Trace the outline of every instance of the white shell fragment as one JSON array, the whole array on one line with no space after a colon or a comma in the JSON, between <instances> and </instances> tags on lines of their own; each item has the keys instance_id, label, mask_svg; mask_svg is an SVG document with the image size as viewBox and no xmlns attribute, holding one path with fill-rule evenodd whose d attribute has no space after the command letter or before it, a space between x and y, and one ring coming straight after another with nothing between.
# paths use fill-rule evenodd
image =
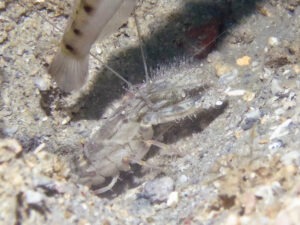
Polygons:
<instances>
[{"instance_id":1,"label":"white shell fragment","mask_svg":"<svg viewBox=\"0 0 300 225\"><path fill-rule=\"evenodd\" d=\"M168 197L167 204L167 206L172 207L176 207L179 201L179 193L176 191L172 192L171 192Z\"/></svg>"},{"instance_id":2,"label":"white shell fragment","mask_svg":"<svg viewBox=\"0 0 300 225\"><path fill-rule=\"evenodd\" d=\"M292 120L290 119L288 119L285 121L277 127L271 135L270 138L270 140L272 140L276 138L282 137L288 134L289 134L289 127L292 123Z\"/></svg>"},{"instance_id":3,"label":"white shell fragment","mask_svg":"<svg viewBox=\"0 0 300 225\"><path fill-rule=\"evenodd\" d=\"M225 93L229 96L243 96L246 92L246 90L238 89L236 90L226 90Z\"/></svg>"}]
</instances>

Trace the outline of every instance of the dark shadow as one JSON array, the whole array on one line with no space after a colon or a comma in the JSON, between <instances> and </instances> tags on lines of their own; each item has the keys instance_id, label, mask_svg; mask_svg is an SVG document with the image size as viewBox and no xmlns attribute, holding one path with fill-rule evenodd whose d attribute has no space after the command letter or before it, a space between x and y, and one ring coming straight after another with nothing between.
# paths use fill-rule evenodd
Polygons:
<instances>
[{"instance_id":1,"label":"dark shadow","mask_svg":"<svg viewBox=\"0 0 300 225\"><path fill-rule=\"evenodd\" d=\"M199 133L203 131L206 127L218 117L222 114L227 107L228 106L228 102L224 102L224 104L219 108L212 108L208 110L206 110L196 115L196 117L192 119L190 118L186 118L178 122L170 124L165 124L159 125L155 129L156 135L161 135L159 133L162 127L167 126L169 127L165 133L163 135L163 143L167 144L171 144L179 140L180 139L191 136L194 133Z\"/></svg>"},{"instance_id":2,"label":"dark shadow","mask_svg":"<svg viewBox=\"0 0 300 225\"><path fill-rule=\"evenodd\" d=\"M149 68L158 68L161 64L170 63L176 59L193 57L202 58L206 56L214 48L221 44L223 39L231 28L237 24L245 17L250 15L255 12L256 4L263 0L228 0L210 1L197 1L186 3L180 12L175 12L169 16L169 23L163 26L157 31L150 36L144 39L144 45L147 56L147 63ZM98 78L91 92L79 100L80 110L73 114L73 120L90 119L99 119L108 105L114 100L119 98L125 91L126 85L113 74L102 67L99 70ZM145 77L139 48L131 48L126 50L118 55L113 56L108 60L107 64L122 75L126 79L134 84L142 83ZM189 44L194 45L195 32L197 37L197 32L210 32L209 24L218 30L215 40L207 44L207 49L198 49L204 51L205 55L195 52L190 50ZM189 35L186 31L190 31L194 29Z\"/></svg>"}]
</instances>

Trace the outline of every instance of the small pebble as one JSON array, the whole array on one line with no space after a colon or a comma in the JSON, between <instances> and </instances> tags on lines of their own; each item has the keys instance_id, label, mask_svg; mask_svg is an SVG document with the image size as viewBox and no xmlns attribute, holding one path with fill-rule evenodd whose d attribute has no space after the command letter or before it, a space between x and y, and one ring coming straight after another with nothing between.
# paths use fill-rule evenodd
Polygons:
<instances>
[{"instance_id":1,"label":"small pebble","mask_svg":"<svg viewBox=\"0 0 300 225\"><path fill-rule=\"evenodd\" d=\"M272 142L271 142L268 147L269 150L273 151L278 149L282 147L284 147L284 142L281 140L276 140Z\"/></svg>"},{"instance_id":2,"label":"small pebble","mask_svg":"<svg viewBox=\"0 0 300 225\"><path fill-rule=\"evenodd\" d=\"M284 91L284 90L280 85L278 80L277 79L273 79L271 84L271 88L272 94L277 96L281 95Z\"/></svg>"},{"instance_id":3,"label":"small pebble","mask_svg":"<svg viewBox=\"0 0 300 225\"><path fill-rule=\"evenodd\" d=\"M235 69L233 70L229 73L222 75L221 76L219 80L220 83L224 84L228 84L232 82L233 81L235 81L238 75L238 71Z\"/></svg>"},{"instance_id":4,"label":"small pebble","mask_svg":"<svg viewBox=\"0 0 300 225\"><path fill-rule=\"evenodd\" d=\"M285 115L283 114L287 111L283 108L279 108L275 110L274 113L278 116Z\"/></svg>"},{"instance_id":5,"label":"small pebble","mask_svg":"<svg viewBox=\"0 0 300 225\"><path fill-rule=\"evenodd\" d=\"M39 77L40 78L36 78L34 81L35 86L41 91L45 91L49 89L50 85L51 84L44 79Z\"/></svg>"},{"instance_id":6,"label":"small pebble","mask_svg":"<svg viewBox=\"0 0 300 225\"><path fill-rule=\"evenodd\" d=\"M43 199L43 195L41 193L30 190L27 190L25 194L26 202L29 204L37 204L41 203L41 202Z\"/></svg>"},{"instance_id":7,"label":"small pebble","mask_svg":"<svg viewBox=\"0 0 300 225\"><path fill-rule=\"evenodd\" d=\"M188 177L187 176L183 174L183 175L180 176L178 180L178 183L182 184L186 184L188 181Z\"/></svg>"},{"instance_id":8,"label":"small pebble","mask_svg":"<svg viewBox=\"0 0 300 225\"><path fill-rule=\"evenodd\" d=\"M252 101L255 97L255 93L250 91L246 91L243 96L243 100L247 102L248 102Z\"/></svg>"},{"instance_id":9,"label":"small pebble","mask_svg":"<svg viewBox=\"0 0 300 225\"><path fill-rule=\"evenodd\" d=\"M245 119L242 124L241 127L243 130L248 130L252 128L253 126L257 121L258 120L252 119Z\"/></svg>"},{"instance_id":10,"label":"small pebble","mask_svg":"<svg viewBox=\"0 0 300 225\"><path fill-rule=\"evenodd\" d=\"M179 201L179 196L178 192L174 191L175 192L171 192L169 195L167 202L167 206L172 207L176 207Z\"/></svg>"},{"instance_id":11,"label":"small pebble","mask_svg":"<svg viewBox=\"0 0 300 225\"><path fill-rule=\"evenodd\" d=\"M274 140L273 139L281 137L287 135L289 133L289 129L288 131L290 125L292 124L292 120L290 119L288 119L285 121L277 127L271 135L270 138L270 140Z\"/></svg>"},{"instance_id":12,"label":"small pebble","mask_svg":"<svg viewBox=\"0 0 300 225\"><path fill-rule=\"evenodd\" d=\"M68 124L71 120L72 119L68 116L66 117L62 120L61 124L64 125Z\"/></svg>"},{"instance_id":13,"label":"small pebble","mask_svg":"<svg viewBox=\"0 0 300 225\"><path fill-rule=\"evenodd\" d=\"M293 165L300 166L300 152L296 150L289 152L285 154L281 157L281 162L286 166Z\"/></svg>"},{"instance_id":14,"label":"small pebble","mask_svg":"<svg viewBox=\"0 0 300 225\"><path fill-rule=\"evenodd\" d=\"M215 65L216 75L219 77L224 77L222 76L230 77L227 79L231 80L229 78L233 76L234 77L236 77L238 73L238 71L230 65L223 63L216 63Z\"/></svg>"},{"instance_id":15,"label":"small pebble","mask_svg":"<svg viewBox=\"0 0 300 225\"><path fill-rule=\"evenodd\" d=\"M262 114L261 113L259 109L256 109L251 111L246 114L245 113L244 119L241 125L241 126L243 130L247 130L253 127L253 126L260 118Z\"/></svg>"},{"instance_id":16,"label":"small pebble","mask_svg":"<svg viewBox=\"0 0 300 225\"><path fill-rule=\"evenodd\" d=\"M225 90L225 94L227 94L229 96L243 96L246 92L246 90L241 89L237 89L235 90Z\"/></svg>"},{"instance_id":17,"label":"small pebble","mask_svg":"<svg viewBox=\"0 0 300 225\"><path fill-rule=\"evenodd\" d=\"M242 56L244 57L239 58L236 60L236 64L240 66L246 66L250 65L251 61L251 57L247 56Z\"/></svg>"},{"instance_id":18,"label":"small pebble","mask_svg":"<svg viewBox=\"0 0 300 225\"><path fill-rule=\"evenodd\" d=\"M174 190L174 182L172 178L168 177L161 177L148 182L145 184L144 189L142 194L143 196L151 201L151 203L160 202L162 202L168 199L169 194Z\"/></svg>"},{"instance_id":19,"label":"small pebble","mask_svg":"<svg viewBox=\"0 0 300 225\"><path fill-rule=\"evenodd\" d=\"M258 120L262 115L261 111L258 109L253 109L253 110L245 114L245 117L248 118L254 119Z\"/></svg>"},{"instance_id":20,"label":"small pebble","mask_svg":"<svg viewBox=\"0 0 300 225\"><path fill-rule=\"evenodd\" d=\"M102 49L98 46L95 47L95 50L99 56L100 55L103 53Z\"/></svg>"},{"instance_id":21,"label":"small pebble","mask_svg":"<svg viewBox=\"0 0 300 225\"><path fill-rule=\"evenodd\" d=\"M220 100L218 100L215 104L216 107L222 107L224 105L224 101Z\"/></svg>"},{"instance_id":22,"label":"small pebble","mask_svg":"<svg viewBox=\"0 0 300 225\"><path fill-rule=\"evenodd\" d=\"M18 131L18 126L10 126L12 127L8 127L3 129L3 133L7 136L11 137L12 136Z\"/></svg>"},{"instance_id":23,"label":"small pebble","mask_svg":"<svg viewBox=\"0 0 300 225\"><path fill-rule=\"evenodd\" d=\"M269 69L268 68L264 68L264 73L260 75L260 79L265 80L266 80L273 76L273 72Z\"/></svg>"},{"instance_id":24,"label":"small pebble","mask_svg":"<svg viewBox=\"0 0 300 225\"><path fill-rule=\"evenodd\" d=\"M268 44L271 46L278 46L280 43L279 39L275 37L270 37L268 40Z\"/></svg>"},{"instance_id":25,"label":"small pebble","mask_svg":"<svg viewBox=\"0 0 300 225\"><path fill-rule=\"evenodd\" d=\"M253 61L251 65L252 67L256 67L259 66L259 62L257 61Z\"/></svg>"}]
</instances>

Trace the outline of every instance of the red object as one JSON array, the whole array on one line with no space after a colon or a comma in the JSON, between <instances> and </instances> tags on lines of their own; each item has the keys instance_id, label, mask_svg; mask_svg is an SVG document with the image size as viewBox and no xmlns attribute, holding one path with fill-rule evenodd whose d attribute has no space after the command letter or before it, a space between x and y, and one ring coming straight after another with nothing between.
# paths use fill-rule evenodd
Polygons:
<instances>
[{"instance_id":1,"label":"red object","mask_svg":"<svg viewBox=\"0 0 300 225\"><path fill-rule=\"evenodd\" d=\"M216 41L218 37L221 23L220 22L220 21L215 18L204 24L197 26L192 27L188 29L185 33L185 36L192 42L188 44L188 51L190 51L196 58L201 59L205 58L212 50L215 47Z\"/></svg>"}]
</instances>

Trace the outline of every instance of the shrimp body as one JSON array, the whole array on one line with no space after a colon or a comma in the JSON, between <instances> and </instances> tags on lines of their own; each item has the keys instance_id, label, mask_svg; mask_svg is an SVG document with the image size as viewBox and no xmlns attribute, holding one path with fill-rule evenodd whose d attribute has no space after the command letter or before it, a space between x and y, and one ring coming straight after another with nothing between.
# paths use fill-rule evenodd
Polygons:
<instances>
[{"instance_id":1,"label":"shrimp body","mask_svg":"<svg viewBox=\"0 0 300 225\"><path fill-rule=\"evenodd\" d=\"M176 123L183 119L193 117L206 110L211 110L224 108L226 100L221 90L197 83L190 83L184 86L178 85L177 81L170 77L162 76L146 84L140 85L138 89L129 92L124 96L120 105L114 112L112 116L106 120L103 126L91 135L84 147L84 158L76 168L75 174L77 174L79 182L88 186L95 190L96 194L102 193L111 189L117 181L121 171L127 172L131 170L131 165L135 163L143 164L143 159L150 149L151 145L155 145L161 147L167 146L154 140L154 125L159 125L167 123ZM105 187L106 180L111 178L111 183Z\"/></svg>"}]
</instances>

